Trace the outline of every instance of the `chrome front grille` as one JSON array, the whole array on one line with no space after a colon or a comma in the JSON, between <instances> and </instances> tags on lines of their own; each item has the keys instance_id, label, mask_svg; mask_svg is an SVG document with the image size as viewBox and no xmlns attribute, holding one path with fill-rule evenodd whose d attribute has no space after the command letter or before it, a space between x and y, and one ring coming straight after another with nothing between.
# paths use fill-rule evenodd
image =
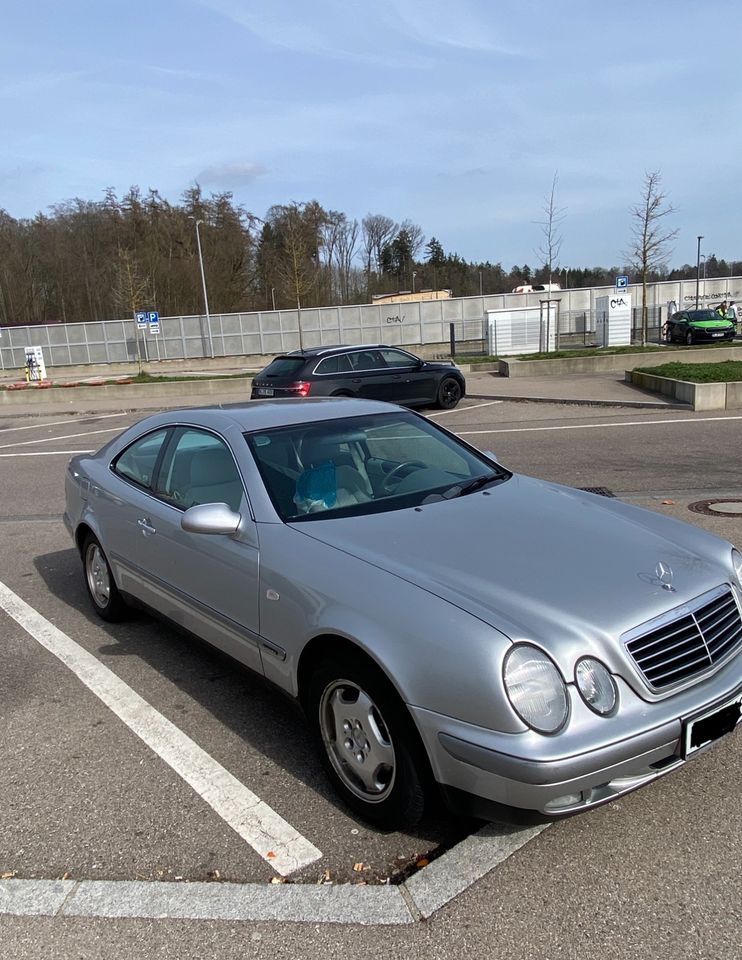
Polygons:
<instances>
[{"instance_id":1,"label":"chrome front grille","mask_svg":"<svg viewBox=\"0 0 742 960\"><path fill-rule=\"evenodd\" d=\"M699 599L695 605L689 604L679 609L676 616L669 614L654 626L648 624L649 629L625 639L626 648L649 685L658 690L681 683L721 662L742 646L742 621L739 608L729 587L722 587Z\"/></svg>"}]
</instances>

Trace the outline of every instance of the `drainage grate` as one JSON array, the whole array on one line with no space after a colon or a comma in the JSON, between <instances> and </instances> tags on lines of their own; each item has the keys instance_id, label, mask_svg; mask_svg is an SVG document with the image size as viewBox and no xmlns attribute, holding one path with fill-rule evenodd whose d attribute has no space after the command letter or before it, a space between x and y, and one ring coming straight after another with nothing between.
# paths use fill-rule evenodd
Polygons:
<instances>
[{"instance_id":1,"label":"drainage grate","mask_svg":"<svg viewBox=\"0 0 742 960\"><path fill-rule=\"evenodd\" d=\"M578 489L583 491L610 498L615 498L615 494L607 488L602 486L593 486L591 487L579 487Z\"/></svg>"},{"instance_id":2,"label":"drainage grate","mask_svg":"<svg viewBox=\"0 0 742 960\"><path fill-rule=\"evenodd\" d=\"M699 501L689 504L688 509L692 512L708 516L723 516L742 517L742 501L738 498L731 498L729 499L712 499Z\"/></svg>"}]
</instances>

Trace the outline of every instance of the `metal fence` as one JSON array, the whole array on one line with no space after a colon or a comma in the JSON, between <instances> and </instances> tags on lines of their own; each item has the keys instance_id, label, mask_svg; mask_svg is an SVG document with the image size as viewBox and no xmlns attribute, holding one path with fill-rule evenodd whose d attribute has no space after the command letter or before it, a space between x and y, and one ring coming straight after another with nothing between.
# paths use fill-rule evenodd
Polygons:
<instances>
[{"instance_id":1,"label":"metal fence","mask_svg":"<svg viewBox=\"0 0 742 960\"><path fill-rule=\"evenodd\" d=\"M322 308L211 315L160 318L158 333L138 329L135 319L81 323L9 327L0 329L0 364L3 369L24 367L26 346L42 346L47 366L135 362L139 360L181 360L252 355L271 355L300 348L347 343L382 342L395 345L448 344L450 322L456 323L459 339L481 339L484 311L499 301L495 296L395 304Z\"/></svg>"},{"instance_id":2,"label":"metal fence","mask_svg":"<svg viewBox=\"0 0 742 960\"><path fill-rule=\"evenodd\" d=\"M0 329L0 366L3 370L24 368L26 346L41 346L47 366L61 366L167 360L196 360L204 358L273 355L304 347L377 342L403 346L440 345L442 353L451 349L459 355L486 351L485 317L487 309L502 309L503 304L528 306L527 298L496 295L433 301L366 305L211 315L167 317L160 320L158 333L137 329L135 319L80 323L7 327ZM571 302L567 296L560 299L556 349L569 349L597 346L597 310L560 309ZM648 342L661 342L665 307L652 305L648 309ZM632 342L641 342L641 308L633 307Z\"/></svg>"},{"instance_id":3,"label":"metal fence","mask_svg":"<svg viewBox=\"0 0 742 960\"><path fill-rule=\"evenodd\" d=\"M598 328L599 312L594 310L561 311L559 315L557 349L573 349L581 347L598 347ZM663 343L663 330L666 310L661 306L647 306L647 343ZM631 341L635 344L642 342L642 307L632 307Z\"/></svg>"}]
</instances>

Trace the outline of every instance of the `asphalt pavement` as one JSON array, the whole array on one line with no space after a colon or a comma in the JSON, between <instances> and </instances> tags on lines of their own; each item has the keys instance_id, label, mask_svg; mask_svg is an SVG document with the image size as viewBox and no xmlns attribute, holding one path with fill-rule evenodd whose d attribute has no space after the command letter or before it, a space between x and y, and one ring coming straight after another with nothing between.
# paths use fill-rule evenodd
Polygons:
<instances>
[{"instance_id":1,"label":"asphalt pavement","mask_svg":"<svg viewBox=\"0 0 742 960\"><path fill-rule=\"evenodd\" d=\"M2 618L5 669L0 676L0 764L4 796L0 873L19 871L0 891L0 958L196 957L317 958L344 954L356 958L524 958L592 957L738 960L740 953L742 732L675 774L597 811L551 826L487 871L480 870L481 847L462 845L450 869L443 857L416 874L423 881L441 867L477 881L447 902L430 882L427 889L364 886L383 921L316 922L323 910L311 907L299 921L293 899L315 889L311 903L336 901L323 917L332 921L356 876L354 861L382 862L382 854L423 852L418 839L405 850L396 835L374 835L333 803L290 708L270 698L252 678L226 670L223 659L145 616L126 626L101 626L87 611L77 558L58 520L62 501L61 470L71 450L96 447L149 406L117 403L132 416L97 420L103 409L57 410L28 405L3 414L0 579L78 645L95 656L229 769L241 774L293 822L306 825L323 851L342 853L351 884L322 886L322 868L305 875L303 887L273 884L263 864L256 868L213 814L203 815L197 798L102 707L16 623ZM712 530L742 546L742 515L688 513L693 499L742 496L742 419L675 410L610 375L512 379L481 372L466 374L471 396L454 411L429 411L431 417L482 448L493 448L510 467L576 486L604 485L619 496ZM37 914L2 910L7 889L29 890ZM256 884L266 895L252 914L249 899ZM190 403L186 385L167 405ZM24 882L48 884L45 916L41 887L20 886ZM110 886L94 886L100 874Z\"/></svg>"}]
</instances>

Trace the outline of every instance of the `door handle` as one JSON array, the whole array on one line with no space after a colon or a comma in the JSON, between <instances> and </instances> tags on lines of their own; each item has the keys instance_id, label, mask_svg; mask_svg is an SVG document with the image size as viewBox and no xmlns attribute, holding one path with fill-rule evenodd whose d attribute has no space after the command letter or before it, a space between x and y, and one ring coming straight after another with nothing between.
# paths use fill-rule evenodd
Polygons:
<instances>
[{"instance_id":1,"label":"door handle","mask_svg":"<svg viewBox=\"0 0 742 960\"><path fill-rule=\"evenodd\" d=\"M360 383L362 382L361 378L355 378L351 380L354 383Z\"/></svg>"},{"instance_id":2,"label":"door handle","mask_svg":"<svg viewBox=\"0 0 742 960\"><path fill-rule=\"evenodd\" d=\"M144 536L148 536L152 535L156 533L156 528L152 526L150 518L141 518L137 520L137 524L140 528L141 531Z\"/></svg>"}]
</instances>

